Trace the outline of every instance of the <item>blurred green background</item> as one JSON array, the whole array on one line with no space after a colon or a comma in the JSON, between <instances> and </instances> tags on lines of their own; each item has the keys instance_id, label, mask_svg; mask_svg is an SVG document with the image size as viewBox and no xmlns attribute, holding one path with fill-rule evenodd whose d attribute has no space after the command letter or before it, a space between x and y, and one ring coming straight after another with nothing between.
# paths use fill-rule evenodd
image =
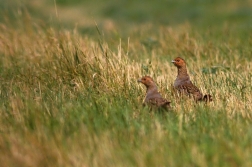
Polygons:
<instances>
[{"instance_id":1,"label":"blurred green background","mask_svg":"<svg viewBox=\"0 0 252 167\"><path fill-rule=\"evenodd\" d=\"M102 25L108 29L113 26L117 27L118 32L123 31L127 28L137 26L140 24L150 24L175 26L181 24L189 23L194 28L205 31L211 29L221 29L226 26L233 33L243 33L246 35L248 31L251 31L252 25L252 0L170 0L159 0L155 1L151 0L75 0L35 0L31 1L25 0L15 0L9 1L5 0L1 0L1 6L0 8L2 13L11 13L14 18L18 16L18 11L23 10L28 10L32 15L34 17L50 23L59 23L66 28L78 25L78 29L84 32L94 25L95 21L98 25ZM1 20L3 20L4 14L1 14Z\"/></svg>"}]
</instances>

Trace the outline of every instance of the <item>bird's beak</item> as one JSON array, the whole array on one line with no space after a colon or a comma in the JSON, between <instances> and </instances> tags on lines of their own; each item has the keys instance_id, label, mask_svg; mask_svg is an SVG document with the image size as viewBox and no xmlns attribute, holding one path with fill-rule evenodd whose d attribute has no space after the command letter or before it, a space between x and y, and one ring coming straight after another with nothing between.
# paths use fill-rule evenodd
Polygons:
<instances>
[{"instance_id":1,"label":"bird's beak","mask_svg":"<svg viewBox=\"0 0 252 167\"><path fill-rule=\"evenodd\" d=\"M141 82L141 78L140 77L137 81L137 82Z\"/></svg>"},{"instance_id":2,"label":"bird's beak","mask_svg":"<svg viewBox=\"0 0 252 167\"><path fill-rule=\"evenodd\" d=\"M173 60L170 62L174 63L177 61Z\"/></svg>"}]
</instances>

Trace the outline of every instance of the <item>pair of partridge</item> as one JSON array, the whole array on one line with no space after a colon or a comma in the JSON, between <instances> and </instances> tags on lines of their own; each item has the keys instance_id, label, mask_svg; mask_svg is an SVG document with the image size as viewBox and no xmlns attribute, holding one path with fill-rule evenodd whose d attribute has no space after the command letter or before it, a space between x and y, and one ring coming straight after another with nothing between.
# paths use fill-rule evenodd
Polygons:
<instances>
[{"instance_id":1,"label":"pair of partridge","mask_svg":"<svg viewBox=\"0 0 252 167\"><path fill-rule=\"evenodd\" d=\"M203 96L203 95L199 89L192 83L189 76L187 72L186 64L185 60L179 57L178 57L171 61L177 67L178 73L177 77L174 83L174 87L180 95L181 94L187 95L189 96L193 96L193 97L196 102L200 101L204 101L207 102L212 101L212 96L207 94ZM171 102L166 99L163 98L158 91L157 85L155 83L152 78L148 76L144 76L144 77L138 79L138 83L139 82L145 85L147 90L146 92L146 96L143 105L148 105L151 109L156 108L168 110L170 109L170 104Z\"/></svg>"}]
</instances>

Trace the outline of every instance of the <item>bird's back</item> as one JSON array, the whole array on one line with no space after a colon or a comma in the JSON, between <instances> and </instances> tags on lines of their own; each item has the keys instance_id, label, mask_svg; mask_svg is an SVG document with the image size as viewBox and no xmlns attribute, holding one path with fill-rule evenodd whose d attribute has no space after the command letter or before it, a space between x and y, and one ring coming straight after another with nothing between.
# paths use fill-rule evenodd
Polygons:
<instances>
[{"instance_id":1,"label":"bird's back","mask_svg":"<svg viewBox=\"0 0 252 167\"><path fill-rule=\"evenodd\" d=\"M203 96L201 92L190 80L191 79L181 80L177 80L176 78L174 85L175 88L181 93L187 95L193 95L194 99L197 101L201 99L202 99Z\"/></svg>"},{"instance_id":2,"label":"bird's back","mask_svg":"<svg viewBox=\"0 0 252 167\"><path fill-rule=\"evenodd\" d=\"M149 105L152 109L154 107L161 108L162 108L166 110L170 109L170 104L171 102L165 99L161 96L159 92L155 92L151 94L147 94L146 98L145 99L145 104Z\"/></svg>"}]
</instances>

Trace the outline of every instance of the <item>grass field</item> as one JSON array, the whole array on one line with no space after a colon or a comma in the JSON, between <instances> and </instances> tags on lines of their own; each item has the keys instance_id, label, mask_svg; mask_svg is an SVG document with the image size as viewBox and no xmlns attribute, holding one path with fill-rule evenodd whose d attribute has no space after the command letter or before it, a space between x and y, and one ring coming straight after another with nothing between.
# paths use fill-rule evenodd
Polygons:
<instances>
[{"instance_id":1,"label":"grass field","mask_svg":"<svg viewBox=\"0 0 252 167\"><path fill-rule=\"evenodd\" d=\"M108 1L96 0L92 1L68 0L23 1L17 0L10 1L0 0L0 84L0 163L2 167L51 166L109 167L150 166L193 166L248 167L252 166L252 89L251 85L252 75L252 1L225 0L221 1L199 0L160 1L142 0L131 1L115 0ZM190 99L177 99L172 91L172 85L178 73L170 61L179 55L187 61L190 74L193 81L203 92L212 94L215 100L208 105L196 104ZM147 74L154 78L162 95L172 101L173 112L163 114L151 113L141 105L144 98L145 88L137 82L137 78Z\"/></svg>"}]
</instances>

